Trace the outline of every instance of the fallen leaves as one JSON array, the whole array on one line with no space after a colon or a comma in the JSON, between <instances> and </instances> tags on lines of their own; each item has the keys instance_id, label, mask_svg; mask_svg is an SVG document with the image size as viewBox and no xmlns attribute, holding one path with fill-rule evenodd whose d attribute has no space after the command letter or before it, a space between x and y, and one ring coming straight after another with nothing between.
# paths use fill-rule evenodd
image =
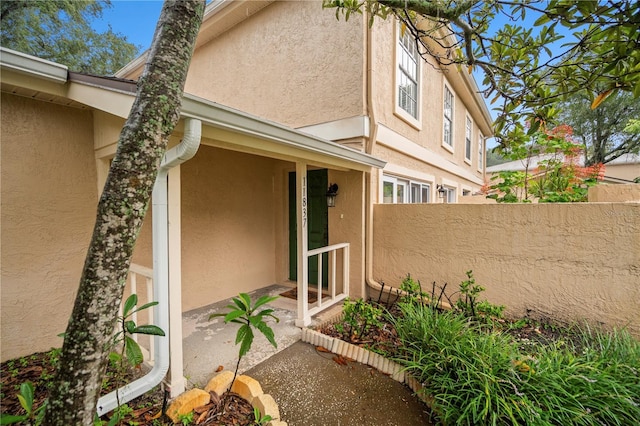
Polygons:
<instances>
[{"instance_id":1,"label":"fallen leaves","mask_svg":"<svg viewBox=\"0 0 640 426\"><path fill-rule=\"evenodd\" d=\"M347 366L348 364L348 362L353 362L356 360L340 355L336 355L331 359L335 362L340 365Z\"/></svg>"}]
</instances>

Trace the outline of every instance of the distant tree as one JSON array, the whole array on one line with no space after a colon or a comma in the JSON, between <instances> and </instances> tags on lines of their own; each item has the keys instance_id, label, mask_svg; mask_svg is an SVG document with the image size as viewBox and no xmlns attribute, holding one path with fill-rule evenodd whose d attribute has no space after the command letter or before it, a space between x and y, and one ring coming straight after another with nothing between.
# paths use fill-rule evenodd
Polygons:
<instances>
[{"instance_id":1,"label":"distant tree","mask_svg":"<svg viewBox=\"0 0 640 426\"><path fill-rule=\"evenodd\" d=\"M509 159L501 155L497 150L491 149L487 149L486 156L486 166L488 167L504 163L510 161Z\"/></svg>"},{"instance_id":2,"label":"distant tree","mask_svg":"<svg viewBox=\"0 0 640 426\"><path fill-rule=\"evenodd\" d=\"M139 51L138 47L128 42L125 36L113 32L111 28L101 34L92 29L90 23L93 19L100 18L104 7L111 7L111 1L80 0L3 0L0 3L0 44L5 47L66 65L73 71L83 72L101 75L111 75L132 60Z\"/></svg>"},{"instance_id":3,"label":"distant tree","mask_svg":"<svg viewBox=\"0 0 640 426\"><path fill-rule=\"evenodd\" d=\"M129 115L119 137L116 154L111 164L108 176L98 204L95 224L72 313L66 331L59 365L50 389L48 405L43 424L50 426L92 425L112 337L135 243L143 222L159 167L166 150L169 138L179 119L184 86L196 39L204 15L205 0L166 0L162 9L144 71L139 79L137 93Z\"/></svg>"},{"instance_id":4,"label":"distant tree","mask_svg":"<svg viewBox=\"0 0 640 426\"><path fill-rule=\"evenodd\" d=\"M554 104L575 93L582 92L590 97L593 106L598 106L609 94L619 91L631 92L637 98L640 94L640 39L637 34L640 23L640 2L624 0L579 1L567 0L324 0L324 7L336 8L336 16L348 18L355 13L367 13L371 25L377 15L384 19L392 15L401 22L403 31L409 31L416 41L420 53L426 61L445 72L457 69L471 73L477 68L484 72L485 96L498 105L499 115L495 121L495 136L499 145L525 144L543 123L562 124L557 120L558 110ZM500 28L493 28L494 22L505 22Z\"/></svg>"},{"instance_id":5,"label":"distant tree","mask_svg":"<svg viewBox=\"0 0 640 426\"><path fill-rule=\"evenodd\" d=\"M595 110L590 108L591 101L584 95L575 96L560 105L559 119L573 128L575 138L581 142L586 153L585 164L588 166L600 163L607 163L627 153L638 153L640 149L640 131L632 125L640 116L640 102L629 93L619 92L613 94Z\"/></svg>"}]
</instances>

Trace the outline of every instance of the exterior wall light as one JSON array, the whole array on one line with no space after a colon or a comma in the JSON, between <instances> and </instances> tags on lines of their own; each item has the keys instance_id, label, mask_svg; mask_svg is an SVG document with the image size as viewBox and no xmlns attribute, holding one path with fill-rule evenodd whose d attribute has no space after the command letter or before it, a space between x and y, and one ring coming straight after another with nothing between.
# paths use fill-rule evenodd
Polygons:
<instances>
[{"instance_id":1,"label":"exterior wall light","mask_svg":"<svg viewBox=\"0 0 640 426\"><path fill-rule=\"evenodd\" d=\"M443 199L446 197L447 191L444 187L443 185L437 185L437 189L438 195L439 198Z\"/></svg>"},{"instance_id":2,"label":"exterior wall light","mask_svg":"<svg viewBox=\"0 0 640 426\"><path fill-rule=\"evenodd\" d=\"M338 185L334 183L330 184L326 194L327 200L327 206L330 207L335 207L335 200L338 193Z\"/></svg>"}]
</instances>

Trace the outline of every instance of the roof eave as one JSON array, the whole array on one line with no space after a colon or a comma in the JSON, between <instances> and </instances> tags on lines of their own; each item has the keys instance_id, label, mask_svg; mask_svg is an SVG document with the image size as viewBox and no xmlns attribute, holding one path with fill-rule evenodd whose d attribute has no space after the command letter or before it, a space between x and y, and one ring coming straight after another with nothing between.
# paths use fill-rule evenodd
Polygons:
<instances>
[{"instance_id":1,"label":"roof eave","mask_svg":"<svg viewBox=\"0 0 640 426\"><path fill-rule=\"evenodd\" d=\"M334 142L323 139L243 112L185 93L183 99L181 113L182 117L195 118L209 125L229 130L246 135L257 137L273 142L295 147L302 150L340 158L362 165L375 168L384 168L386 162L375 157Z\"/></svg>"},{"instance_id":2,"label":"roof eave","mask_svg":"<svg viewBox=\"0 0 640 426\"><path fill-rule=\"evenodd\" d=\"M66 83L68 76L68 67L54 62L49 61L6 48L0 46L0 62L3 68L9 69L24 74L33 75L45 80L58 83Z\"/></svg>"}]
</instances>

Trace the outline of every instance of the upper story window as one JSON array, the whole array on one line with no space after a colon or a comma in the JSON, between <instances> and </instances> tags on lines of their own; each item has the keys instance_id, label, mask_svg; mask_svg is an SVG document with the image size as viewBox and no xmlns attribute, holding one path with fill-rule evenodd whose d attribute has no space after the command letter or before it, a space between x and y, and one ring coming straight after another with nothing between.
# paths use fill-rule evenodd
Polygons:
<instances>
[{"instance_id":1,"label":"upper story window","mask_svg":"<svg viewBox=\"0 0 640 426\"><path fill-rule=\"evenodd\" d=\"M431 202L431 185L428 183L399 178L385 174L383 177L383 203L388 204L419 203L427 203Z\"/></svg>"},{"instance_id":2,"label":"upper story window","mask_svg":"<svg viewBox=\"0 0 640 426\"><path fill-rule=\"evenodd\" d=\"M467 116L466 118L465 137L465 160L469 163L471 162L472 140L472 123L471 118Z\"/></svg>"},{"instance_id":3,"label":"upper story window","mask_svg":"<svg viewBox=\"0 0 640 426\"><path fill-rule=\"evenodd\" d=\"M419 79L419 54L418 54L415 41L411 35L410 31L402 31L399 25L399 41L397 51L397 79L398 107L415 119L418 119L418 101Z\"/></svg>"},{"instance_id":4,"label":"upper story window","mask_svg":"<svg viewBox=\"0 0 640 426\"><path fill-rule=\"evenodd\" d=\"M452 93L449 88L445 85L444 92L444 109L443 113L444 117L444 124L443 143L449 146L449 147L453 147L453 115L454 97Z\"/></svg>"},{"instance_id":5,"label":"upper story window","mask_svg":"<svg viewBox=\"0 0 640 426\"><path fill-rule=\"evenodd\" d=\"M485 150L484 143L484 136L481 134L479 134L478 139L478 171L482 172L484 169L484 154Z\"/></svg>"}]
</instances>

